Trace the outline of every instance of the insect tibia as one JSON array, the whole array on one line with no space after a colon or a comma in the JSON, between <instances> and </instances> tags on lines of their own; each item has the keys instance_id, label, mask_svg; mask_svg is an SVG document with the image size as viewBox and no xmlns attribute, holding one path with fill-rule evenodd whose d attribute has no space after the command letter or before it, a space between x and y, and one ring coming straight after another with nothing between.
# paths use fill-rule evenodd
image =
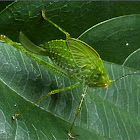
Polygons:
<instances>
[{"instance_id":1,"label":"insect tibia","mask_svg":"<svg viewBox=\"0 0 140 140\"><path fill-rule=\"evenodd\" d=\"M20 112L19 113L12 116L12 119L15 119L22 114L31 108L35 105L37 104L44 99L49 96L54 94L68 90L69 90L78 86L80 84L78 82L73 85L60 89L54 90L46 94L36 101L29 106L24 109Z\"/></svg>"},{"instance_id":2,"label":"insect tibia","mask_svg":"<svg viewBox=\"0 0 140 140\"><path fill-rule=\"evenodd\" d=\"M122 76L112 82L115 82L119 80L121 80L129 76L136 75L136 74L140 74L140 70L138 71L124 75L125 76Z\"/></svg>"},{"instance_id":3,"label":"insect tibia","mask_svg":"<svg viewBox=\"0 0 140 140\"><path fill-rule=\"evenodd\" d=\"M70 38L70 34L56 24L52 21L48 19L45 15L45 10L42 10L42 17L47 21L53 25L62 32L66 35L66 38Z\"/></svg>"}]
</instances>

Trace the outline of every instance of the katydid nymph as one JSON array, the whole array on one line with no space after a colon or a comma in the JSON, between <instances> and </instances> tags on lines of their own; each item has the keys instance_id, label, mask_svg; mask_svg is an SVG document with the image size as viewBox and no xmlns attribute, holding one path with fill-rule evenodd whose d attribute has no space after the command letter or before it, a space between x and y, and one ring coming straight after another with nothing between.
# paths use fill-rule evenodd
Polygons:
<instances>
[{"instance_id":1,"label":"katydid nymph","mask_svg":"<svg viewBox=\"0 0 140 140\"><path fill-rule=\"evenodd\" d=\"M72 135L72 129L74 126L77 117L81 109L82 103L86 94L87 88L90 87L103 87L105 88L113 84L113 82L117 81L119 79L115 80L109 80L109 77L103 64L103 62L98 53L91 47L87 44L77 39L73 38L71 38L69 34L60 27L54 23L45 16L45 12L46 11L42 10L42 17L47 21L53 25L62 32L66 35L66 40L53 40L46 43L45 43L43 47L40 47L33 44L21 31L19 37L21 45L26 49L24 49L18 44L14 42L7 37L3 35L0 36L1 40L5 43L7 43L11 45L24 53L28 56L32 58L42 65L48 70L53 73L67 78L74 79L77 81L75 84L61 89L57 89L52 91L48 93L47 94L19 113L12 116L14 120L16 118L23 113L42 100L48 96L51 95L68 90L69 90L76 87L80 84L82 83L86 86L84 86L84 92L80 94L82 94L81 99L77 108L76 114L71 126L68 132L68 135L72 138L74 138L74 135ZM31 54L33 53L39 55L48 56L52 61L55 65L52 64L44 61L33 55ZM123 78L127 76L128 75L124 76L123 77Z\"/></svg>"}]
</instances>

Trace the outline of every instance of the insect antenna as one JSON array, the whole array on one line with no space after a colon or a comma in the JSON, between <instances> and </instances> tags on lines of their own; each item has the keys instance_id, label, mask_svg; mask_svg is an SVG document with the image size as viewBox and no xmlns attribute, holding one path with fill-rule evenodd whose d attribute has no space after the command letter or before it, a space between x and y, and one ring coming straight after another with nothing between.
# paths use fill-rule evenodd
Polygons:
<instances>
[{"instance_id":1,"label":"insect antenna","mask_svg":"<svg viewBox=\"0 0 140 140\"><path fill-rule=\"evenodd\" d=\"M124 75L113 81L114 82L115 82L122 79L132 75L139 74L140 74L140 70L138 71Z\"/></svg>"}]
</instances>

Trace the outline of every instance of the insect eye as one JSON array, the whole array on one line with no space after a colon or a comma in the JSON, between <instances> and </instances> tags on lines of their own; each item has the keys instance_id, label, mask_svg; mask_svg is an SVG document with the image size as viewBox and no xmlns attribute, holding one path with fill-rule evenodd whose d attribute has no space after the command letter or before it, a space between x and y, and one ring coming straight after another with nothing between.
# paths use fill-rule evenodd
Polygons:
<instances>
[{"instance_id":1,"label":"insect eye","mask_svg":"<svg viewBox=\"0 0 140 140\"><path fill-rule=\"evenodd\" d=\"M109 86L106 84L104 84L103 87L106 88Z\"/></svg>"}]
</instances>

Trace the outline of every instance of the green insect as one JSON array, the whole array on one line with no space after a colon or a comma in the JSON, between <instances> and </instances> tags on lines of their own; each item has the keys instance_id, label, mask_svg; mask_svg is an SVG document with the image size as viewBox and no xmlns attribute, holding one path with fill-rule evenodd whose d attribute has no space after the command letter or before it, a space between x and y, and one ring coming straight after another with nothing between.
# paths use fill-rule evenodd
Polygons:
<instances>
[{"instance_id":1,"label":"green insect","mask_svg":"<svg viewBox=\"0 0 140 140\"><path fill-rule=\"evenodd\" d=\"M10 44L24 53L35 60L46 68L51 72L53 72L53 73L67 78L76 79L77 82L73 85L66 87L62 89L57 89L52 91L48 93L47 94L19 113L14 115L13 118L14 119L16 118L24 112L48 96L54 94L74 88L78 86L79 84L84 83L84 93L82 93L81 99L78 106L73 122L68 132L68 134L71 138L75 138L74 137L71 133L73 127L76 119L81 109L81 106L86 93L88 87L103 87L105 88L109 86L114 82L113 80L109 80L109 77L106 71L102 61L98 53L91 47L85 43L77 39L71 38L70 35L57 25L50 20L45 16L45 12L43 9L42 14L43 18L49 22L57 28L66 35L66 40L53 40L46 43L45 43L43 47L39 47L34 44L21 32L20 31L20 36L19 36L21 44L25 49L24 49L18 44L14 42L7 37L3 35L0 36L1 40L6 43ZM53 65L42 60L32 55L32 53L45 56L49 56L49 57L55 65ZM122 76L124 77L128 76L126 75L127 76Z\"/></svg>"}]
</instances>

